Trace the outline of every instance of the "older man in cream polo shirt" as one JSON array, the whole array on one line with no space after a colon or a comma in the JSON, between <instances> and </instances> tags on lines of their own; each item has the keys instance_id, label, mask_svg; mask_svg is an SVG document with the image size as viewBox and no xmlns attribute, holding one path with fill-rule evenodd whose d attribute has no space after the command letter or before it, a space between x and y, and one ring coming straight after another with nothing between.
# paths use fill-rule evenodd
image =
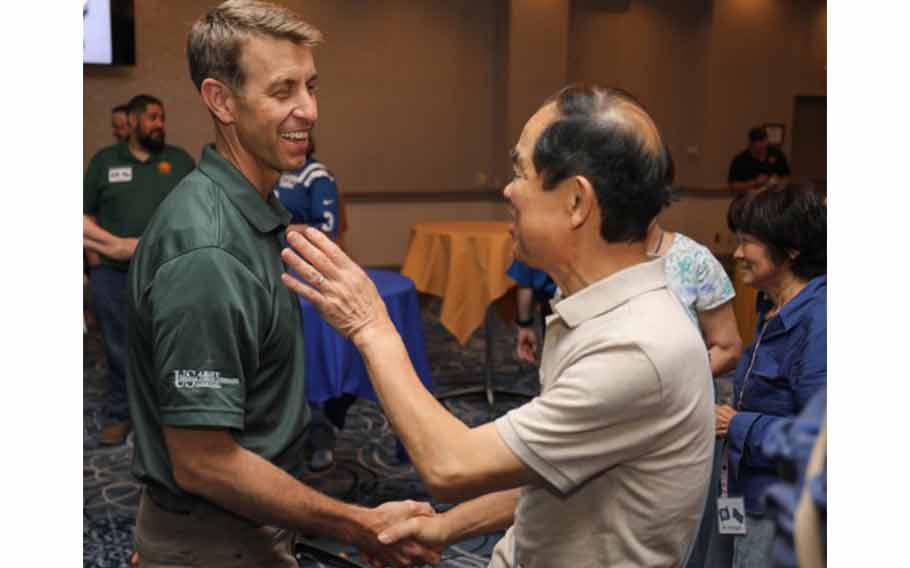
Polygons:
<instances>
[{"instance_id":1,"label":"older man in cream polo shirt","mask_svg":"<svg viewBox=\"0 0 910 568\"><path fill-rule=\"evenodd\" d=\"M362 271L317 230L292 235L282 257L311 287L285 275L285 284L317 305L327 319L354 342L363 354L381 403L425 483L437 498L462 503L439 516L411 519L385 530L379 540L389 542L408 537L438 548L471 536L509 527L505 537L496 545L490 567L681 566L696 532L707 492L713 447L713 399L706 345L665 283L663 259L649 259L643 246L647 228L666 200L673 173L671 157L653 121L635 99L620 90L572 85L553 96L527 123L513 152L514 177L504 191L512 212L515 257L552 275L563 295L554 299L541 362L542 394L494 422L470 429L451 415L421 385L377 292Z\"/></svg>"}]
</instances>

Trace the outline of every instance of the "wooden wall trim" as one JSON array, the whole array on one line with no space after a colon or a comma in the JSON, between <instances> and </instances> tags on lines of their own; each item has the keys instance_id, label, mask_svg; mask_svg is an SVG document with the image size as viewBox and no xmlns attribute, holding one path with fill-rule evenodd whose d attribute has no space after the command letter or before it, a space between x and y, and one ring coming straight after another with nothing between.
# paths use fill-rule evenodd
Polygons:
<instances>
[{"instance_id":1,"label":"wooden wall trim","mask_svg":"<svg viewBox=\"0 0 910 568\"><path fill-rule=\"evenodd\" d=\"M373 191L351 192L341 191L341 197L345 203L390 203L413 202L493 202L504 201L501 190L492 188L484 189L449 190L437 191Z\"/></svg>"},{"instance_id":2,"label":"wooden wall trim","mask_svg":"<svg viewBox=\"0 0 910 568\"><path fill-rule=\"evenodd\" d=\"M496 188L451 190L433 191L362 191L342 192L342 197L345 203L367 204L372 203L433 202L503 202L504 198L500 189ZM725 197L734 194L726 187L686 187L676 187L676 192L681 196L689 195L698 196L710 196Z\"/></svg>"},{"instance_id":3,"label":"wooden wall trim","mask_svg":"<svg viewBox=\"0 0 910 568\"><path fill-rule=\"evenodd\" d=\"M479 189L475 188L460 190L413 191L364 191L342 192L344 203L371 204L369 203L436 202L504 202L504 198L500 189L496 188ZM727 186L678 186L674 188L677 195L681 197L722 198L730 198L736 194ZM811 180L817 189L824 191L826 187L825 180Z\"/></svg>"}]
</instances>

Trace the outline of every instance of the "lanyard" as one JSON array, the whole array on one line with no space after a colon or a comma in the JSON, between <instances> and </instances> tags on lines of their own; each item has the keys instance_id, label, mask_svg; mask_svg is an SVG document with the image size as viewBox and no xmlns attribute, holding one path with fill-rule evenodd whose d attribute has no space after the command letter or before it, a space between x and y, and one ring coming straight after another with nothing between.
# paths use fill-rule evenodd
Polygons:
<instances>
[{"instance_id":1,"label":"lanyard","mask_svg":"<svg viewBox=\"0 0 910 568\"><path fill-rule=\"evenodd\" d=\"M749 366L746 371L744 379L739 396L734 407L737 411L741 409L744 395L748 382L751 377L753 369L761 342L768 325L769 320L766 319L760 331L755 344Z\"/></svg>"},{"instance_id":2,"label":"lanyard","mask_svg":"<svg viewBox=\"0 0 910 568\"><path fill-rule=\"evenodd\" d=\"M734 408L738 411L741 409L745 391L748 382L751 377L757 354L763 337L768 325L768 320L766 318L756 340L749 366L746 371L744 380ZM725 439L723 447L723 453L721 461L721 474L720 478L721 490L721 497L728 497L729 455L729 441Z\"/></svg>"}]
</instances>

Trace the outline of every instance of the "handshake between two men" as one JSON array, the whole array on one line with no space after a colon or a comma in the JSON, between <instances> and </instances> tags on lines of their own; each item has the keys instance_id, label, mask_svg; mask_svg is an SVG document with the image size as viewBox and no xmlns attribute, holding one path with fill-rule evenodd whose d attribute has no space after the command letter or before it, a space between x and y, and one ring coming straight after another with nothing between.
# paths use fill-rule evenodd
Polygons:
<instances>
[{"instance_id":1,"label":"handshake between two men","mask_svg":"<svg viewBox=\"0 0 910 568\"><path fill-rule=\"evenodd\" d=\"M287 287L314 304L328 323L353 342L362 355L379 400L390 422L407 449L413 464L430 491L438 499L453 502L474 498L438 515L429 504L410 501L384 504L376 510L387 508L390 523L377 534L379 543L397 549L385 558L394 558L402 566L439 563L441 551L448 545L466 538L504 529L511 525L518 497L518 487L530 482L540 482L538 476L524 466L507 447L491 423L471 430L449 413L423 386L412 367L403 343L374 284L367 274L321 231L307 227L302 233L292 232L287 236L290 247L282 251L282 258L290 272L296 273L303 281L288 273L282 274L282 280ZM383 566L382 562L365 546L361 551L373 566Z\"/></svg>"}]
</instances>

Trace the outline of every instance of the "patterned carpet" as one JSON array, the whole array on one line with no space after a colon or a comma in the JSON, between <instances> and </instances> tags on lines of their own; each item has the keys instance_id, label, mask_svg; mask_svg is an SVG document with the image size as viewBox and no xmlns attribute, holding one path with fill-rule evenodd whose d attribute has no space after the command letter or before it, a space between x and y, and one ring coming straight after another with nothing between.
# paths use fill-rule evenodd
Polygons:
<instances>
[{"instance_id":1,"label":"patterned carpet","mask_svg":"<svg viewBox=\"0 0 910 568\"><path fill-rule=\"evenodd\" d=\"M129 566L133 530L139 495L139 486L129 472L132 449L132 436L124 446L109 448L98 445L97 438L101 428L100 417L104 379L104 367L101 340L97 331L90 331L84 338L84 516L83 523L84 567L116 568ZM381 410L371 401L359 400L350 409L345 429L338 436L335 466L325 473L304 475L303 481L314 488L345 501L374 506L386 501L404 499L431 500L412 466L400 464L395 456L395 439ZM462 348L438 322L439 301L430 300L424 309L423 326L428 357L438 395L456 387L483 383L484 341L482 328ZM538 390L536 369L518 364L512 357L513 338L506 326L495 318L495 385L533 394ZM305 567L360 566L356 551L343 549L336 543L315 538L299 548L300 565ZM492 414L482 395L446 400L447 405L465 424L477 425L499 416L521 403L521 399L498 397ZM486 567L493 545L502 535L497 533L459 543L446 550L442 567ZM451 505L443 503L433 503L440 512Z\"/></svg>"}]
</instances>

